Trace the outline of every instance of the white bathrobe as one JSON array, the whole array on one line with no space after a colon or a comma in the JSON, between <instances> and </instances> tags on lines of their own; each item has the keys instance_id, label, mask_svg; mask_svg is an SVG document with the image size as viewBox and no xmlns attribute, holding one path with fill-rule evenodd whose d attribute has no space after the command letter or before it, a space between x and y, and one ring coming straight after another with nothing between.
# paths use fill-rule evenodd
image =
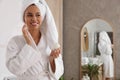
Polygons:
<instances>
[{"instance_id":1,"label":"white bathrobe","mask_svg":"<svg viewBox=\"0 0 120 80\"><path fill-rule=\"evenodd\" d=\"M112 56L112 51L111 42L106 32L105 31L101 31L103 32L100 32L100 34L98 48L101 54L101 56L104 66L104 75L106 78L110 78L114 77L114 65L113 60L111 54Z\"/></svg>"},{"instance_id":2,"label":"white bathrobe","mask_svg":"<svg viewBox=\"0 0 120 80\"><path fill-rule=\"evenodd\" d=\"M40 50L41 54L39 53L33 48L26 43L24 37L22 36L16 36L11 39L8 44L7 48L7 52L6 59L7 59L6 64L10 72L14 73L13 74L17 76L17 80L57 80L62 76L64 71L63 64L62 55L60 54L58 58L55 59L55 73L53 73L49 62L49 58L48 58L50 54L51 51L47 44L46 39L43 34L42 36L39 43L38 42L37 48ZM40 57L41 56L43 57Z\"/></svg>"}]
</instances>

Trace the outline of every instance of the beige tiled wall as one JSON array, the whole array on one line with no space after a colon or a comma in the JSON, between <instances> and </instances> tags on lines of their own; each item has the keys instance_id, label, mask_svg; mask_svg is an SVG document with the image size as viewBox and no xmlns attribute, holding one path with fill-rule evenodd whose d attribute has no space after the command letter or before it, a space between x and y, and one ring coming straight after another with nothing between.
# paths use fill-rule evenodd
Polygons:
<instances>
[{"instance_id":1,"label":"beige tiled wall","mask_svg":"<svg viewBox=\"0 0 120 80\"><path fill-rule=\"evenodd\" d=\"M114 48L115 62L115 71L116 79L120 79L120 0L63 0L63 22L63 40L64 48L63 46L64 56L65 72L64 76L65 80L79 80L80 72L80 39L80 35L81 29L86 22L91 19L96 18L101 18L109 22L112 26L114 30Z\"/></svg>"}]
</instances>

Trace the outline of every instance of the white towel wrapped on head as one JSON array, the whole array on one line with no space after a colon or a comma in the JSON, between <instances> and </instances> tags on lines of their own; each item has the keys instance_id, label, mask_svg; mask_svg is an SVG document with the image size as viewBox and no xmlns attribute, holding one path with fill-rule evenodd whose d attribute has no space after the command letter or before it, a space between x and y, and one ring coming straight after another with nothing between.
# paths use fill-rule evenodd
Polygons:
<instances>
[{"instance_id":1,"label":"white towel wrapped on head","mask_svg":"<svg viewBox=\"0 0 120 80\"><path fill-rule=\"evenodd\" d=\"M41 33L45 35L46 37L47 42L49 46L51 49L52 50L59 48L60 46L58 42L58 33L54 19L52 14L45 0L23 0L22 15L23 19L24 17L24 13L27 8L31 5L34 4L40 9L40 11L42 18L42 24L40 29ZM24 22L24 19L23 20Z\"/></svg>"}]
</instances>

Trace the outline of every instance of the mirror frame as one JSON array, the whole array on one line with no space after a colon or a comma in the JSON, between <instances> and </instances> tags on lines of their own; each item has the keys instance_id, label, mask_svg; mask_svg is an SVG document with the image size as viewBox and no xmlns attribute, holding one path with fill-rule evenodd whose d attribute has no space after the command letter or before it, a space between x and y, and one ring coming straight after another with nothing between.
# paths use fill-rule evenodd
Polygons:
<instances>
[{"instance_id":1,"label":"mirror frame","mask_svg":"<svg viewBox=\"0 0 120 80\"><path fill-rule=\"evenodd\" d=\"M115 38L114 33L115 31L113 25L108 21L102 18L96 17L97 18L93 18L89 20L84 23L80 30L80 34L79 32L80 36L80 80L82 79L82 64L81 63L82 59L81 56L82 58L81 49L81 43L82 45L81 40L81 35L84 25L90 21L94 20L95 19L99 19L104 21L110 25L112 29L113 35L113 44L114 44L113 55L114 69L114 75L113 80L116 80L116 58L115 53L116 55L115 50L115 42L114 42Z\"/></svg>"}]
</instances>

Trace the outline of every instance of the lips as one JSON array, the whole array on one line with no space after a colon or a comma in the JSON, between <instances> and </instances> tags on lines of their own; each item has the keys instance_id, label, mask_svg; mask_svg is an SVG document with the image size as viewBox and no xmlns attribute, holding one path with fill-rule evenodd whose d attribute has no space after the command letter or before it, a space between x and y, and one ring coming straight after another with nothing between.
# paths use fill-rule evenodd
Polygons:
<instances>
[{"instance_id":1,"label":"lips","mask_svg":"<svg viewBox=\"0 0 120 80\"><path fill-rule=\"evenodd\" d=\"M36 22L32 22L31 25L33 26L37 26L39 24Z\"/></svg>"}]
</instances>

